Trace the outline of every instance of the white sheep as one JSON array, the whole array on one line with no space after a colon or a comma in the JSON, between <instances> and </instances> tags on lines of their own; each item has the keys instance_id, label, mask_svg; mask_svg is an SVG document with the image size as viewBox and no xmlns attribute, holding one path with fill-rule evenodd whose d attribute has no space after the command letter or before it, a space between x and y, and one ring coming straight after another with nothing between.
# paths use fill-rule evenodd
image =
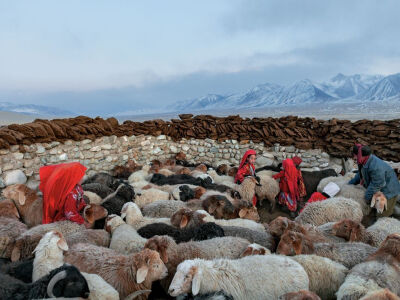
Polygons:
<instances>
[{"instance_id":1,"label":"white sheep","mask_svg":"<svg viewBox=\"0 0 400 300\"><path fill-rule=\"evenodd\" d=\"M89 191L84 191L84 196L87 196L90 204L96 204L100 205L103 201L103 199L97 194L93 192Z\"/></svg>"},{"instance_id":2,"label":"white sheep","mask_svg":"<svg viewBox=\"0 0 400 300\"><path fill-rule=\"evenodd\" d=\"M323 190L328 183L332 182L336 183L339 187L341 187L347 184L355 175L355 174L351 172L349 172L344 175L345 176L334 176L323 178L319 183L317 187L317 191L321 193L323 192Z\"/></svg>"},{"instance_id":3,"label":"white sheep","mask_svg":"<svg viewBox=\"0 0 400 300\"><path fill-rule=\"evenodd\" d=\"M112 235L109 249L110 248L122 254L129 254L141 251L144 247L144 245L148 240L142 237L141 237L133 227L125 223L121 217L116 215L110 215L107 219L106 226L109 227Z\"/></svg>"},{"instance_id":4,"label":"white sheep","mask_svg":"<svg viewBox=\"0 0 400 300\"><path fill-rule=\"evenodd\" d=\"M363 217L363 213L361 207L359 203L347 198L339 197L333 197L335 198L330 198L323 201L313 202L308 204L295 220L297 222L304 224L310 224L316 226L322 225L329 222L334 222L339 221L343 219L350 219L357 222L361 222Z\"/></svg>"},{"instance_id":5,"label":"white sheep","mask_svg":"<svg viewBox=\"0 0 400 300\"><path fill-rule=\"evenodd\" d=\"M168 218L154 218L144 217L138 205L132 202L129 202L124 204L121 211L121 217L126 219L126 223L132 226L137 230L142 227L149 224L160 222L165 223L169 225L171 225L170 219Z\"/></svg>"},{"instance_id":6,"label":"white sheep","mask_svg":"<svg viewBox=\"0 0 400 300\"><path fill-rule=\"evenodd\" d=\"M149 171L151 167L150 165L145 165L141 170L134 172L129 176L128 181L131 184L135 182L146 181L147 181L147 177L149 176Z\"/></svg>"},{"instance_id":7,"label":"white sheep","mask_svg":"<svg viewBox=\"0 0 400 300\"><path fill-rule=\"evenodd\" d=\"M142 190L141 194L136 196L135 203L141 208L148 204L158 200L169 200L171 195L167 192L165 192L155 188L151 188L146 190Z\"/></svg>"},{"instance_id":8,"label":"white sheep","mask_svg":"<svg viewBox=\"0 0 400 300\"><path fill-rule=\"evenodd\" d=\"M361 207L364 215L368 215L371 211L371 207L366 203L365 196L366 189L363 186L359 185L355 185L343 184L339 192L336 196L338 197L342 197L351 199L355 201L360 204Z\"/></svg>"},{"instance_id":9,"label":"white sheep","mask_svg":"<svg viewBox=\"0 0 400 300\"><path fill-rule=\"evenodd\" d=\"M248 256L237 260L223 259L218 259L210 261L201 259L187 260L178 265L177 271L169 288L169 295L176 296L191 291L193 295L208 293L208 292L221 291L231 295L235 300L260 299L276 299L283 294L300 290L308 290L309 286L309 278L303 267L298 263L287 257L276 255L270 255L260 256Z\"/></svg>"},{"instance_id":10,"label":"white sheep","mask_svg":"<svg viewBox=\"0 0 400 300\"><path fill-rule=\"evenodd\" d=\"M236 187L236 184L234 182L234 178L230 176L224 175L218 175L216 171L212 169L211 168L208 172L208 173L216 184L225 185L229 187L234 188Z\"/></svg>"},{"instance_id":11,"label":"white sheep","mask_svg":"<svg viewBox=\"0 0 400 300\"><path fill-rule=\"evenodd\" d=\"M182 208L186 208L187 207L186 202L181 201L177 200L176 201L166 200L158 200L147 205L142 208L143 215L147 217L160 218L169 218L176 212L180 209Z\"/></svg>"},{"instance_id":12,"label":"white sheep","mask_svg":"<svg viewBox=\"0 0 400 300\"><path fill-rule=\"evenodd\" d=\"M297 255L292 257L292 259L298 262L304 268L308 275L310 283L310 291L314 292L323 299L336 299L335 293L339 288L344 281L348 272L348 269L340 263L333 261L327 258L315 255Z\"/></svg>"},{"instance_id":13,"label":"white sheep","mask_svg":"<svg viewBox=\"0 0 400 300\"><path fill-rule=\"evenodd\" d=\"M269 175L267 175L266 171L262 171L256 174L260 177L260 182L261 186L255 186L255 190L257 198L260 200L260 205L262 205L262 201L266 198L269 202L272 210L275 208L276 198L280 191L279 185L278 181L273 178Z\"/></svg>"}]
</instances>

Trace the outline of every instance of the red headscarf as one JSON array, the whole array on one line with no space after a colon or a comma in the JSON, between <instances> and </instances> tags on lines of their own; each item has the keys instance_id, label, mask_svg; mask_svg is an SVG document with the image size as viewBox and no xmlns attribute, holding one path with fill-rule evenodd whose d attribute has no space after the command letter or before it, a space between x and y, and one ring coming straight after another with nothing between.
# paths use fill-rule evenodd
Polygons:
<instances>
[{"instance_id":1,"label":"red headscarf","mask_svg":"<svg viewBox=\"0 0 400 300\"><path fill-rule=\"evenodd\" d=\"M237 182L237 178L239 170L242 168L247 161L247 158L251 155L256 155L256 151L252 149L248 149L250 150L247 150L243 156L239 166L238 171L235 177L235 182Z\"/></svg>"},{"instance_id":2,"label":"red headscarf","mask_svg":"<svg viewBox=\"0 0 400 300\"><path fill-rule=\"evenodd\" d=\"M299 172L296 167L292 159L287 159L282 162L284 177L287 183L287 185L289 189L289 193L292 200L294 201L299 199L299 191L298 187L299 175L300 177Z\"/></svg>"},{"instance_id":3,"label":"red headscarf","mask_svg":"<svg viewBox=\"0 0 400 300\"><path fill-rule=\"evenodd\" d=\"M302 159L300 157L296 156L295 155L292 159L294 164L297 166L298 166L302 163Z\"/></svg>"},{"instance_id":4,"label":"red headscarf","mask_svg":"<svg viewBox=\"0 0 400 300\"><path fill-rule=\"evenodd\" d=\"M83 177L87 168L78 162L71 163L65 163L41 167L39 171L41 181L39 187L43 194L43 214L42 223L45 224L53 222L53 219L57 212L62 210L67 196Z\"/></svg>"},{"instance_id":5,"label":"red headscarf","mask_svg":"<svg viewBox=\"0 0 400 300\"><path fill-rule=\"evenodd\" d=\"M362 151L363 145L361 144L356 144L354 145L358 147L357 160L357 164L360 165L365 165L365 164L368 160L369 159L369 155L365 156L362 155Z\"/></svg>"}]
</instances>

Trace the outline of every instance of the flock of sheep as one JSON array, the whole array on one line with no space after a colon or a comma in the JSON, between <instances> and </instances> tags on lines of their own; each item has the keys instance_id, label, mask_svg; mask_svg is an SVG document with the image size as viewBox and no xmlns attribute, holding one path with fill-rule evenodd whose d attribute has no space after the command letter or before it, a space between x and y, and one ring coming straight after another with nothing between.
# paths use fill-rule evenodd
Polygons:
<instances>
[{"instance_id":1,"label":"flock of sheep","mask_svg":"<svg viewBox=\"0 0 400 300\"><path fill-rule=\"evenodd\" d=\"M278 182L272 178L273 170L258 171L261 187L254 178L246 178L241 185L235 185L233 178L236 170L222 164L214 169L202 164L189 166L181 152L175 160L157 161L141 167L132 162L115 168L111 174L98 173L84 180L83 187L87 204L82 215L92 228L67 221L42 224L42 199L39 193L21 184L9 186L2 191L3 199L0 203L0 299L32 299L77 297L97 299L215 299L400 299L400 221L394 218L382 218L366 229L360 221L374 209L365 204L363 187L346 185L353 174L321 178L321 173L312 174L314 187L305 180L307 189L322 191L326 184L333 181L342 188L337 197L308 204L295 220L280 216L268 223L261 223L257 208L252 207L252 199L255 193L260 201L267 200L271 210L275 210L275 200L279 190ZM385 204L377 201L376 206Z\"/></svg>"}]
</instances>

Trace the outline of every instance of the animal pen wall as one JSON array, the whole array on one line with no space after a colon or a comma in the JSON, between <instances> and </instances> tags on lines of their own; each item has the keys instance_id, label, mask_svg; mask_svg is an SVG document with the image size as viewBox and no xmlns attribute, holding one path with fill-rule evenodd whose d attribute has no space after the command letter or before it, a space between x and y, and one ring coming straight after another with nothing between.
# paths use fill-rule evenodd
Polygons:
<instances>
[{"instance_id":1,"label":"animal pen wall","mask_svg":"<svg viewBox=\"0 0 400 300\"><path fill-rule=\"evenodd\" d=\"M100 118L79 117L67 119L39 120L25 124L0 127L0 188L16 182L26 182L34 188L38 185L40 166L62 162L79 161L89 168L88 172L109 171L116 165L122 165L132 158L141 164L157 159L161 160L173 157L181 151L185 153L189 161L204 162L215 165L221 163L237 164L246 149L255 148L259 154L257 165L269 165L298 154L303 160L302 168L320 168L333 167L339 172L343 166L340 158L349 157L351 147L357 142L370 145L375 154L386 160L400 162L400 119L385 121L362 120L355 122L334 119L327 121L289 116L280 118L242 118L238 116L220 117L206 115L194 116L186 114L170 121L156 120L141 122L126 121L120 125L115 118L104 119Z\"/></svg>"}]
</instances>

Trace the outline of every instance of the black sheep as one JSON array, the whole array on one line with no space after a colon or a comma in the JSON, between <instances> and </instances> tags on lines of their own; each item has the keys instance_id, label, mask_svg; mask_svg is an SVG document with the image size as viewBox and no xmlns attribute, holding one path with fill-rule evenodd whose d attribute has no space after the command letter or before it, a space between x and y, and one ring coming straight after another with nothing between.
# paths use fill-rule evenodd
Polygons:
<instances>
[{"instance_id":1,"label":"black sheep","mask_svg":"<svg viewBox=\"0 0 400 300\"><path fill-rule=\"evenodd\" d=\"M76 297L88 298L89 294L89 288L85 279L76 267L68 265L65 265L53 270L47 275L32 283L28 284L23 282L8 275L0 273L0 291L1 299L25 300L28 299L41 299L46 298L65 297L69 298Z\"/></svg>"},{"instance_id":2,"label":"black sheep","mask_svg":"<svg viewBox=\"0 0 400 300\"><path fill-rule=\"evenodd\" d=\"M82 187L84 191L89 191L95 193L101 197L103 199L114 192L114 190L105 185L101 184L101 183L94 182L92 183L83 184Z\"/></svg>"},{"instance_id":3,"label":"black sheep","mask_svg":"<svg viewBox=\"0 0 400 300\"><path fill-rule=\"evenodd\" d=\"M99 183L112 189L112 190L116 190L118 187L123 181L114 177L113 176L109 174L104 172L99 172L101 173L97 173L94 175L85 180L83 184L95 183Z\"/></svg>"},{"instance_id":4,"label":"black sheep","mask_svg":"<svg viewBox=\"0 0 400 300\"><path fill-rule=\"evenodd\" d=\"M200 186L202 185L203 181L201 178L196 178L192 176L185 174L181 174L166 176L162 174L156 173L154 173L150 181L152 183L160 186L163 185L171 185L186 184L190 184Z\"/></svg>"},{"instance_id":5,"label":"black sheep","mask_svg":"<svg viewBox=\"0 0 400 300\"><path fill-rule=\"evenodd\" d=\"M282 168L282 163L279 163L278 166L266 166L258 168L255 171L256 173L260 171L266 170L270 170L276 172L280 172Z\"/></svg>"},{"instance_id":6,"label":"black sheep","mask_svg":"<svg viewBox=\"0 0 400 300\"><path fill-rule=\"evenodd\" d=\"M13 277L26 283L31 283L32 281L33 263L33 259L34 258L26 260L13 262L2 266L0 270L1 273L7 274Z\"/></svg>"},{"instance_id":7,"label":"black sheep","mask_svg":"<svg viewBox=\"0 0 400 300\"><path fill-rule=\"evenodd\" d=\"M212 238L225 236L222 227L212 222L210 223L201 224L200 226L180 229L177 228L164 223L154 223L141 227L138 231L139 235L145 238L150 238L156 235L167 235L173 238L177 243L186 242L192 240L200 241L201 240L211 239Z\"/></svg>"},{"instance_id":8,"label":"black sheep","mask_svg":"<svg viewBox=\"0 0 400 300\"><path fill-rule=\"evenodd\" d=\"M324 178L333 176L337 176L336 170L332 169L323 169L325 170L315 171L301 171L303 179L307 194L306 199L307 200L311 197L312 193L314 193L317 189L317 187L320 181Z\"/></svg>"},{"instance_id":9,"label":"black sheep","mask_svg":"<svg viewBox=\"0 0 400 300\"><path fill-rule=\"evenodd\" d=\"M179 191L179 196L180 200L185 202L189 200L194 199L195 195L195 192L191 189L190 189L188 185L183 185L179 187L180 193Z\"/></svg>"}]
</instances>

